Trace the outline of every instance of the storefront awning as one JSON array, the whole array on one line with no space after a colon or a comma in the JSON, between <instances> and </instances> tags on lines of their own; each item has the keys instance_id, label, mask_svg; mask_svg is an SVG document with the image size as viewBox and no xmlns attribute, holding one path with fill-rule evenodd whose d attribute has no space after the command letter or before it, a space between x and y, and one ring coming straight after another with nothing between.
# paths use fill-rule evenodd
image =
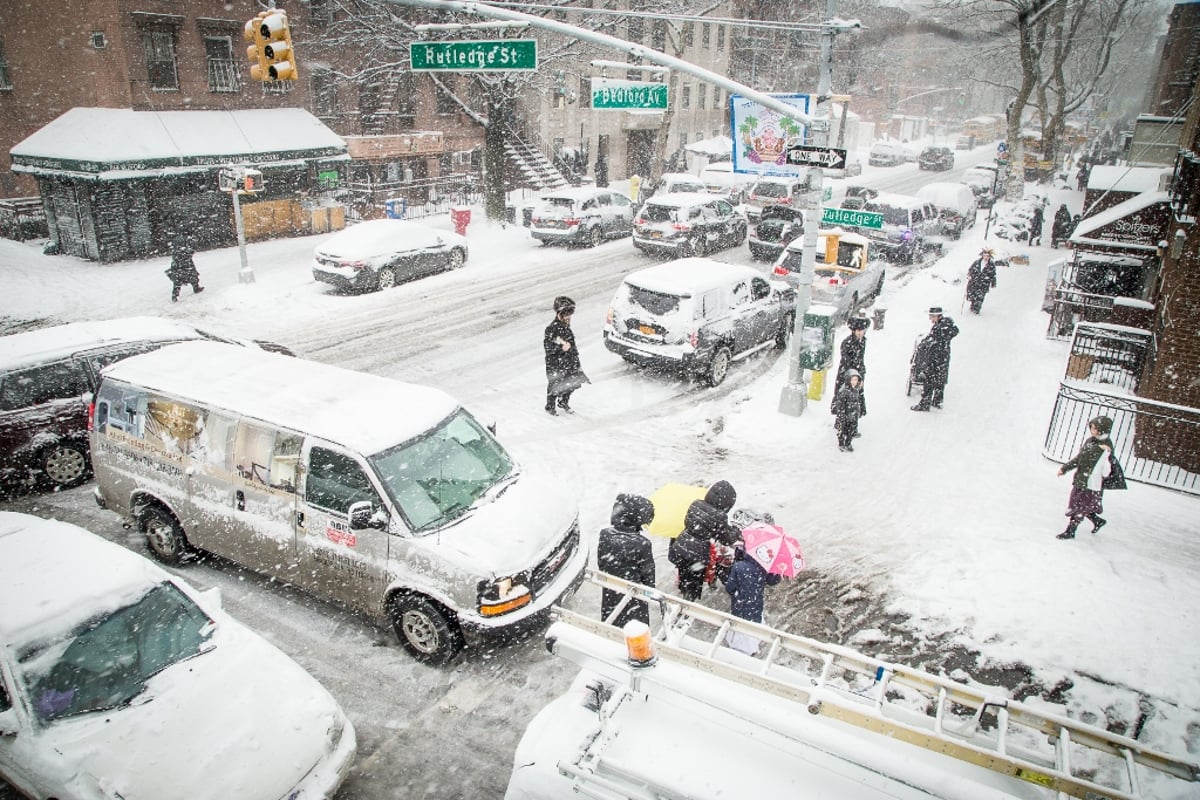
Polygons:
<instances>
[{"instance_id":1,"label":"storefront awning","mask_svg":"<svg viewBox=\"0 0 1200 800\"><path fill-rule=\"evenodd\" d=\"M349 159L345 141L304 109L220 111L172 111L146 112L127 109L73 108L22 141L10 150L14 172L96 181L141 179L210 171L223 165L250 165L265 168Z\"/></svg>"},{"instance_id":2,"label":"storefront awning","mask_svg":"<svg viewBox=\"0 0 1200 800\"><path fill-rule=\"evenodd\" d=\"M1171 218L1170 197L1166 192L1145 192L1081 221L1070 239L1073 246L1115 247L1130 250L1155 251L1160 241L1164 239Z\"/></svg>"}]
</instances>

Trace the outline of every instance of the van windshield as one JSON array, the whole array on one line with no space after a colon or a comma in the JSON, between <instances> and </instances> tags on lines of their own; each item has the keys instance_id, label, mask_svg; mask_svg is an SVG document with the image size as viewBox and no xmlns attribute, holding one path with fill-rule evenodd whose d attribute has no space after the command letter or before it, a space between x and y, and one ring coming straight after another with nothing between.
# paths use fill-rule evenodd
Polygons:
<instances>
[{"instance_id":1,"label":"van windshield","mask_svg":"<svg viewBox=\"0 0 1200 800\"><path fill-rule=\"evenodd\" d=\"M490 491L515 474L515 465L498 441L465 410L461 408L426 435L369 457L387 492L411 529L418 533L431 531L464 514L473 506L488 497Z\"/></svg>"}]
</instances>

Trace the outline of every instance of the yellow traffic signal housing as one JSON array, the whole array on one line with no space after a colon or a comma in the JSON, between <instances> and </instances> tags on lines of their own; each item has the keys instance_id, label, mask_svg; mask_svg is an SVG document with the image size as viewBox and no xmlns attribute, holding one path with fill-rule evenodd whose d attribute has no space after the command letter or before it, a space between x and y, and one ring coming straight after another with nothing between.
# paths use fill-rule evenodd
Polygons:
<instances>
[{"instance_id":1,"label":"yellow traffic signal housing","mask_svg":"<svg viewBox=\"0 0 1200 800\"><path fill-rule=\"evenodd\" d=\"M294 52L286 13L280 10L268 11L260 23L259 31L264 43L261 48L267 64L266 69L267 77L262 80L296 80L298 76Z\"/></svg>"},{"instance_id":2,"label":"yellow traffic signal housing","mask_svg":"<svg viewBox=\"0 0 1200 800\"><path fill-rule=\"evenodd\" d=\"M266 12L262 12L256 17L247 22L244 28L244 39L252 43L246 49L248 59L251 64L250 72L252 80L263 81L268 80L268 62L264 51L267 41L261 31L261 24Z\"/></svg>"}]
</instances>

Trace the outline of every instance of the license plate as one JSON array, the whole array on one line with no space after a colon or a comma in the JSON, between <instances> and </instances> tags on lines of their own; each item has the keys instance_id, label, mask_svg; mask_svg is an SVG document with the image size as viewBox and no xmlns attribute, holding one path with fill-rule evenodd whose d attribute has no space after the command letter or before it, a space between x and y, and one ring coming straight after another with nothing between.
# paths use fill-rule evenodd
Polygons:
<instances>
[{"instance_id":1,"label":"license plate","mask_svg":"<svg viewBox=\"0 0 1200 800\"><path fill-rule=\"evenodd\" d=\"M643 334L648 336L655 335L656 332L655 329L650 326L644 325L639 325L638 331Z\"/></svg>"},{"instance_id":2,"label":"license plate","mask_svg":"<svg viewBox=\"0 0 1200 800\"><path fill-rule=\"evenodd\" d=\"M662 239L662 232L656 230L649 232L649 238L656 239Z\"/></svg>"}]
</instances>

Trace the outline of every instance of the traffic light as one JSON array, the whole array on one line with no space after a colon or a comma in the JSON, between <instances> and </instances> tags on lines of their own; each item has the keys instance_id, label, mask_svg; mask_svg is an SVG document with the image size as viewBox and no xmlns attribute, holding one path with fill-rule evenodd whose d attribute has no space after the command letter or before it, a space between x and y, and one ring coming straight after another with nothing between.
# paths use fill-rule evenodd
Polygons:
<instances>
[{"instance_id":1,"label":"traffic light","mask_svg":"<svg viewBox=\"0 0 1200 800\"><path fill-rule=\"evenodd\" d=\"M261 49L267 64L266 70L267 76L261 80L295 80L297 76L294 53L286 13L278 9L267 12L259 25L259 32L264 43Z\"/></svg>"},{"instance_id":2,"label":"traffic light","mask_svg":"<svg viewBox=\"0 0 1200 800\"><path fill-rule=\"evenodd\" d=\"M248 59L251 63L250 73L252 80L261 81L268 80L268 62L264 52L267 41L261 32L261 23L267 12L262 12L256 17L247 22L244 28L244 39L251 43L246 50Z\"/></svg>"}]
</instances>

